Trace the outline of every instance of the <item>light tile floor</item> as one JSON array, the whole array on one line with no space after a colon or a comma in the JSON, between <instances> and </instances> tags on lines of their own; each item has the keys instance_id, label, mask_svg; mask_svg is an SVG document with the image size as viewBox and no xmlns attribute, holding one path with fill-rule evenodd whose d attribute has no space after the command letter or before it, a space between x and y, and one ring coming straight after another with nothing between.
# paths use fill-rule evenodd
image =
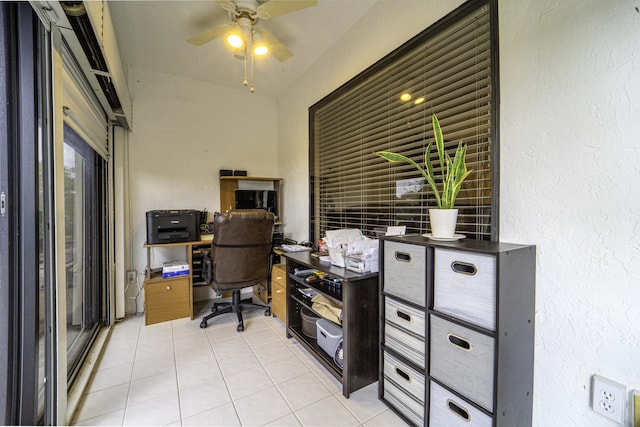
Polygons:
<instances>
[{"instance_id":1,"label":"light tile floor","mask_svg":"<svg viewBox=\"0 0 640 427\"><path fill-rule=\"evenodd\" d=\"M377 382L353 393L348 400L342 396L341 384L293 339L286 340L284 323L277 318L264 316L262 311L244 312L245 332L236 332L235 315L222 315L209 321L208 329L199 329L200 316L209 311L209 305L201 304L200 314L193 320L181 319L148 326L144 326L144 316L130 316L116 324L103 355L74 417L74 425L83 425L260 426L402 426L407 424L378 399Z\"/></svg>"}]
</instances>

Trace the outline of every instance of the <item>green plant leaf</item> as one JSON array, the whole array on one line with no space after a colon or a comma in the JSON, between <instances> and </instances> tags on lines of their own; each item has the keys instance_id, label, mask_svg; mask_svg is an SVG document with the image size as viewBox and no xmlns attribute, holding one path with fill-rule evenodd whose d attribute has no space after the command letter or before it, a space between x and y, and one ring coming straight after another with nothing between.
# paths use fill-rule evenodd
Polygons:
<instances>
[{"instance_id":1,"label":"green plant leaf","mask_svg":"<svg viewBox=\"0 0 640 427\"><path fill-rule=\"evenodd\" d=\"M422 175L430 186L436 200L438 208L445 209L449 209L454 208L456 198L461 188L462 183L470 174L473 170L467 170L465 159L466 158L467 146L460 141L456 149L453 160L445 150L444 143L444 139L439 122L435 114L432 114L432 120L435 143L438 154L438 158L441 172L440 175L442 190L440 193L437 186L434 170L430 160L430 155L432 142L429 142L424 154L425 169L411 159L403 155L397 153L385 151L376 152L375 154L390 162L403 162L413 165Z\"/></svg>"},{"instance_id":2,"label":"green plant leaf","mask_svg":"<svg viewBox=\"0 0 640 427\"><path fill-rule=\"evenodd\" d=\"M432 165L430 159L430 155L432 144L433 143L429 143L425 151L424 156L424 162L427 169L427 180L429 184L436 199L437 208L441 208L441 198L437 186L435 182L435 177Z\"/></svg>"},{"instance_id":3,"label":"green plant leaf","mask_svg":"<svg viewBox=\"0 0 640 427\"><path fill-rule=\"evenodd\" d=\"M444 174L445 161L444 140L441 128L439 122L435 113L432 116L432 122L434 133L434 138L436 142L436 145L439 157L439 161L441 169Z\"/></svg>"}]
</instances>

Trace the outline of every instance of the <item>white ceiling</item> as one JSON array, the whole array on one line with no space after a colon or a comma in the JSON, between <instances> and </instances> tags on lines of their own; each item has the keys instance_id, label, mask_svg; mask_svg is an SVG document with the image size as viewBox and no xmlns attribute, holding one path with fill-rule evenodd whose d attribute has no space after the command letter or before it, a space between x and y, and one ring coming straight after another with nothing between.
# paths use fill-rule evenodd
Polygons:
<instances>
[{"instance_id":1,"label":"white ceiling","mask_svg":"<svg viewBox=\"0 0 640 427\"><path fill-rule=\"evenodd\" d=\"M187 43L186 39L212 27L229 22L227 14L214 0L206 1L113 1L109 3L123 65L142 66L170 74L247 91L243 86L244 63L233 57L233 53L220 38L199 47ZM277 98L332 45L370 9L377 0L317 0L319 5L267 20L260 20L257 25L267 27L294 55L288 61L280 62L274 57L256 59L254 74L255 92L263 95Z\"/></svg>"}]
</instances>

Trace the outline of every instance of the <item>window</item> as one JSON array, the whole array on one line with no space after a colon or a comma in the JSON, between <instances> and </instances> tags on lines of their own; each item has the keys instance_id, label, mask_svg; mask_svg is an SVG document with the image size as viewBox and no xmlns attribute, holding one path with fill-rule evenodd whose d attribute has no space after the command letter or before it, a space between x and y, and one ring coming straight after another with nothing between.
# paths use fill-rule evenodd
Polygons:
<instances>
[{"instance_id":1,"label":"window","mask_svg":"<svg viewBox=\"0 0 640 427\"><path fill-rule=\"evenodd\" d=\"M495 30L497 10L494 0L469 1L310 108L311 236L312 242L323 236L327 230L357 227L372 238L390 226L405 225L408 233L425 233L428 229L428 209L435 206L435 200L428 186L411 165L387 162L375 155L375 151L392 151L401 153L422 164L425 148L433 138L431 114L436 113L442 127L448 152L453 155L459 140L468 145L467 164L474 172L466 181L456 201L459 210L457 231L477 240L497 240L495 195L497 191L495 175L497 130L497 34ZM440 168L434 146L429 157L437 174ZM402 101L399 96L405 92L411 95L410 101Z\"/></svg>"},{"instance_id":2,"label":"window","mask_svg":"<svg viewBox=\"0 0 640 427\"><path fill-rule=\"evenodd\" d=\"M65 245L67 332L68 375L70 380L82 361L82 357L99 325L99 321L103 319L102 308L107 266L104 260L102 243L105 239L101 222L106 216L104 196L105 192L102 174L106 163L70 126L65 124L64 129L64 157Z\"/></svg>"}]
</instances>

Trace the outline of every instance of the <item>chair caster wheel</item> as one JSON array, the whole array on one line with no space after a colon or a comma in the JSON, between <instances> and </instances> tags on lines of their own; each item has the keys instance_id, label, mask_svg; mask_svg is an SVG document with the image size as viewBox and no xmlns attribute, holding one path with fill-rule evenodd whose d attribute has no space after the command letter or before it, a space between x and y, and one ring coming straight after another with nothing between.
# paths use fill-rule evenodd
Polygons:
<instances>
[{"instance_id":1,"label":"chair caster wheel","mask_svg":"<svg viewBox=\"0 0 640 427\"><path fill-rule=\"evenodd\" d=\"M237 331L240 332L244 331L244 326L242 323L237 326Z\"/></svg>"},{"instance_id":2,"label":"chair caster wheel","mask_svg":"<svg viewBox=\"0 0 640 427\"><path fill-rule=\"evenodd\" d=\"M200 324L199 326L203 329L207 327L207 323L204 319Z\"/></svg>"},{"instance_id":3,"label":"chair caster wheel","mask_svg":"<svg viewBox=\"0 0 640 427\"><path fill-rule=\"evenodd\" d=\"M271 314L271 309L269 306L265 311L264 315L266 316L270 316Z\"/></svg>"}]
</instances>

